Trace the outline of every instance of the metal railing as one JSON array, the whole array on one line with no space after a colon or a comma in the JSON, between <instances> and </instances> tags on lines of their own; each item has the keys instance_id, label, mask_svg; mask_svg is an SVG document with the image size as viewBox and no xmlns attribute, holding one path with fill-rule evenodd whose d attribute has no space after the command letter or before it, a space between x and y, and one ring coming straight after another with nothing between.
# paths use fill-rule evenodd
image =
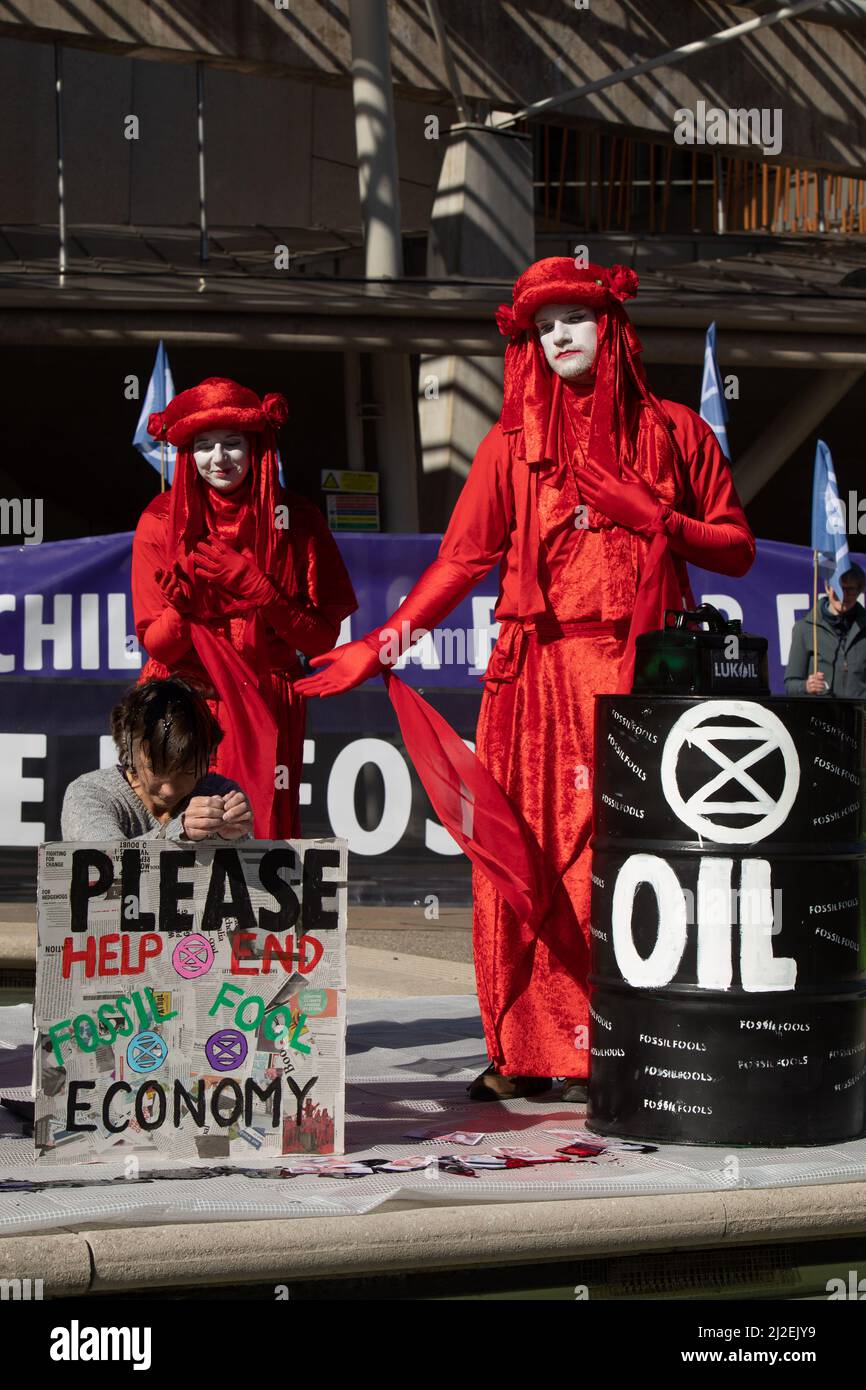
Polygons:
<instances>
[{"instance_id":1,"label":"metal railing","mask_svg":"<svg viewBox=\"0 0 866 1390\"><path fill-rule=\"evenodd\" d=\"M763 232L788 235L827 232L849 235L866 235L866 179L816 169L621 136L544 123L534 126L536 217L540 232L569 227L585 231L638 231L651 234L684 233Z\"/></svg>"}]
</instances>

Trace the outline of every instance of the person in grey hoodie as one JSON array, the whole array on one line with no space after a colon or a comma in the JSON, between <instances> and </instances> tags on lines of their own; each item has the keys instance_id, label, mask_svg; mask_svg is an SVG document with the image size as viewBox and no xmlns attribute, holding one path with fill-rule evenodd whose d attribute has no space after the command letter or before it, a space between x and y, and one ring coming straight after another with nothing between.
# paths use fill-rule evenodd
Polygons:
<instances>
[{"instance_id":1,"label":"person in grey hoodie","mask_svg":"<svg viewBox=\"0 0 866 1390\"><path fill-rule=\"evenodd\" d=\"M252 834L253 814L245 792L233 781L206 770L224 734L202 697L183 679L154 679L133 687L112 711L111 730L120 759L115 765L83 774L67 786L61 813L62 840L91 842L162 838L183 841L250 839Z\"/></svg>"},{"instance_id":2,"label":"person in grey hoodie","mask_svg":"<svg viewBox=\"0 0 866 1390\"><path fill-rule=\"evenodd\" d=\"M866 574L859 565L853 564L841 577L841 598L825 583L826 596L817 603L817 672L813 668L813 626L814 608L794 624L789 658L785 674L785 690L788 695L818 695L848 698L866 698L866 612L859 600L866 583Z\"/></svg>"}]
</instances>

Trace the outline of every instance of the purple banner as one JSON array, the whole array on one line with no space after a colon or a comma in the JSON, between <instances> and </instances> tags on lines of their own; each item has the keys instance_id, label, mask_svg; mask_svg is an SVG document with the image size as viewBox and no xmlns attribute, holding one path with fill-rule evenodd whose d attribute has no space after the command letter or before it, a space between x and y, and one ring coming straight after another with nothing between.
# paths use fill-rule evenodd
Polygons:
<instances>
[{"instance_id":1,"label":"purple banner","mask_svg":"<svg viewBox=\"0 0 866 1390\"><path fill-rule=\"evenodd\" d=\"M125 673L134 682L143 662L134 633L130 594L131 532L112 535L0 549L0 674L21 677L80 677L96 679L121 678Z\"/></svg>"},{"instance_id":2,"label":"purple banner","mask_svg":"<svg viewBox=\"0 0 866 1390\"><path fill-rule=\"evenodd\" d=\"M125 534L0 549L0 674L26 678L55 677L102 680L136 679L143 658L134 635L129 587L131 534ZM793 623L811 607L812 561L809 548L762 540L751 572L739 581L692 568L691 574L696 600L712 602L743 622L744 629L768 637L772 689L781 693ZM435 535L385 535L342 535L336 537L354 583L360 608L344 625L341 641L352 640L385 621L436 554L440 538ZM497 630L491 619L497 594L497 568L449 616L445 624L420 642L398 668L416 686L478 689Z\"/></svg>"},{"instance_id":3,"label":"purple banner","mask_svg":"<svg viewBox=\"0 0 866 1390\"><path fill-rule=\"evenodd\" d=\"M60 835L60 806L66 785L82 772L114 763L116 753L108 731L110 710L124 689L138 678L142 660L133 632L129 582L131 534L0 549L0 897L31 901L35 888L35 845ZM301 797L304 834L345 836L349 844L353 901L469 901L469 864L435 818L404 749L382 681L374 680L336 700L309 701ZM737 581L693 570L695 599L711 601L769 639L771 683L780 692L792 625L811 604L811 552L806 548L762 541L750 575ZM436 706L466 740L472 741L482 690L479 678L496 632L492 622L498 577L496 569L438 629L419 644L402 672L412 684L436 691ZM436 553L438 536L352 535L337 537L358 594L359 610L344 624L341 641L357 637L386 620Z\"/></svg>"}]
</instances>

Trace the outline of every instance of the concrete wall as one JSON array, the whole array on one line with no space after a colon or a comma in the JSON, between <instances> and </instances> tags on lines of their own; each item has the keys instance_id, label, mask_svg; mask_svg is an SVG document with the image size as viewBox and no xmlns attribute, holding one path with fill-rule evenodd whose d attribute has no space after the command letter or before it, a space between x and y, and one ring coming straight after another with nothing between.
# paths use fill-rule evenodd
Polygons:
<instances>
[{"instance_id":1,"label":"concrete wall","mask_svg":"<svg viewBox=\"0 0 866 1390\"><path fill-rule=\"evenodd\" d=\"M715 106L778 106L784 111L784 159L866 170L866 20L853 8L827 5L799 21L765 30L675 68L664 69L589 97L569 109L573 117L672 136L673 112L702 98ZM592 0L587 10L578 10L572 0L439 0L466 93L501 105L550 95L750 17L758 7L701 0ZM346 85L351 59L347 17L349 0L171 0L112 0L0 0L0 33L48 39L59 37L70 43L187 62L201 55L216 63ZM389 0L394 80L398 89L423 100L448 88L422 0Z\"/></svg>"},{"instance_id":2,"label":"concrete wall","mask_svg":"<svg viewBox=\"0 0 866 1390\"><path fill-rule=\"evenodd\" d=\"M207 68L205 78L208 213L211 225L324 226L358 227L360 222L353 109L350 90L285 79L246 75L229 69ZM63 49L67 217L71 223L179 225L198 221L195 66L137 60L81 48ZM53 48L47 44L0 39L0 223L56 222L56 150ZM420 230L427 227L441 156L441 143L424 138L424 110L416 103L399 99L396 106L403 226ZM125 139L125 118L131 114L139 117L139 140ZM447 111L439 111L447 129Z\"/></svg>"}]
</instances>

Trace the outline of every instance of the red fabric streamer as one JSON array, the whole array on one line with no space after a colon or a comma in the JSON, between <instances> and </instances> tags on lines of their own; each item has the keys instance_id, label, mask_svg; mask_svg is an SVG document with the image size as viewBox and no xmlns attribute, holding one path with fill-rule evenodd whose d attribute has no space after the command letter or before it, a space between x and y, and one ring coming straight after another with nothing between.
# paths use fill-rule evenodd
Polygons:
<instances>
[{"instance_id":1,"label":"red fabric streamer","mask_svg":"<svg viewBox=\"0 0 866 1390\"><path fill-rule=\"evenodd\" d=\"M466 744L437 711L401 679L390 672L383 673L389 697L397 715L407 749L414 750L413 762L437 813L462 849L474 860L518 914L529 922L541 920L552 892L548 872L538 844L516 807Z\"/></svg>"},{"instance_id":2,"label":"red fabric streamer","mask_svg":"<svg viewBox=\"0 0 866 1390\"><path fill-rule=\"evenodd\" d=\"M190 624L193 646L215 689L219 691L228 717L223 722L225 748L223 755L227 763L235 769L234 777L246 792L253 811L255 832L259 838L271 838L277 745L277 725L271 711L259 692L256 674L227 641L202 624L194 622Z\"/></svg>"},{"instance_id":3,"label":"red fabric streamer","mask_svg":"<svg viewBox=\"0 0 866 1390\"><path fill-rule=\"evenodd\" d=\"M508 944L512 954L531 952L549 907L557 879L524 817L497 781L441 715L415 691L392 673L384 672L384 679L406 748L437 814L456 842L515 912L520 928ZM494 1039L496 1060L505 1060L499 1032L503 1016L514 1001L510 992L499 1002L500 988L482 962L476 962L479 990ZM516 982L521 972L514 972L511 979Z\"/></svg>"}]
</instances>

